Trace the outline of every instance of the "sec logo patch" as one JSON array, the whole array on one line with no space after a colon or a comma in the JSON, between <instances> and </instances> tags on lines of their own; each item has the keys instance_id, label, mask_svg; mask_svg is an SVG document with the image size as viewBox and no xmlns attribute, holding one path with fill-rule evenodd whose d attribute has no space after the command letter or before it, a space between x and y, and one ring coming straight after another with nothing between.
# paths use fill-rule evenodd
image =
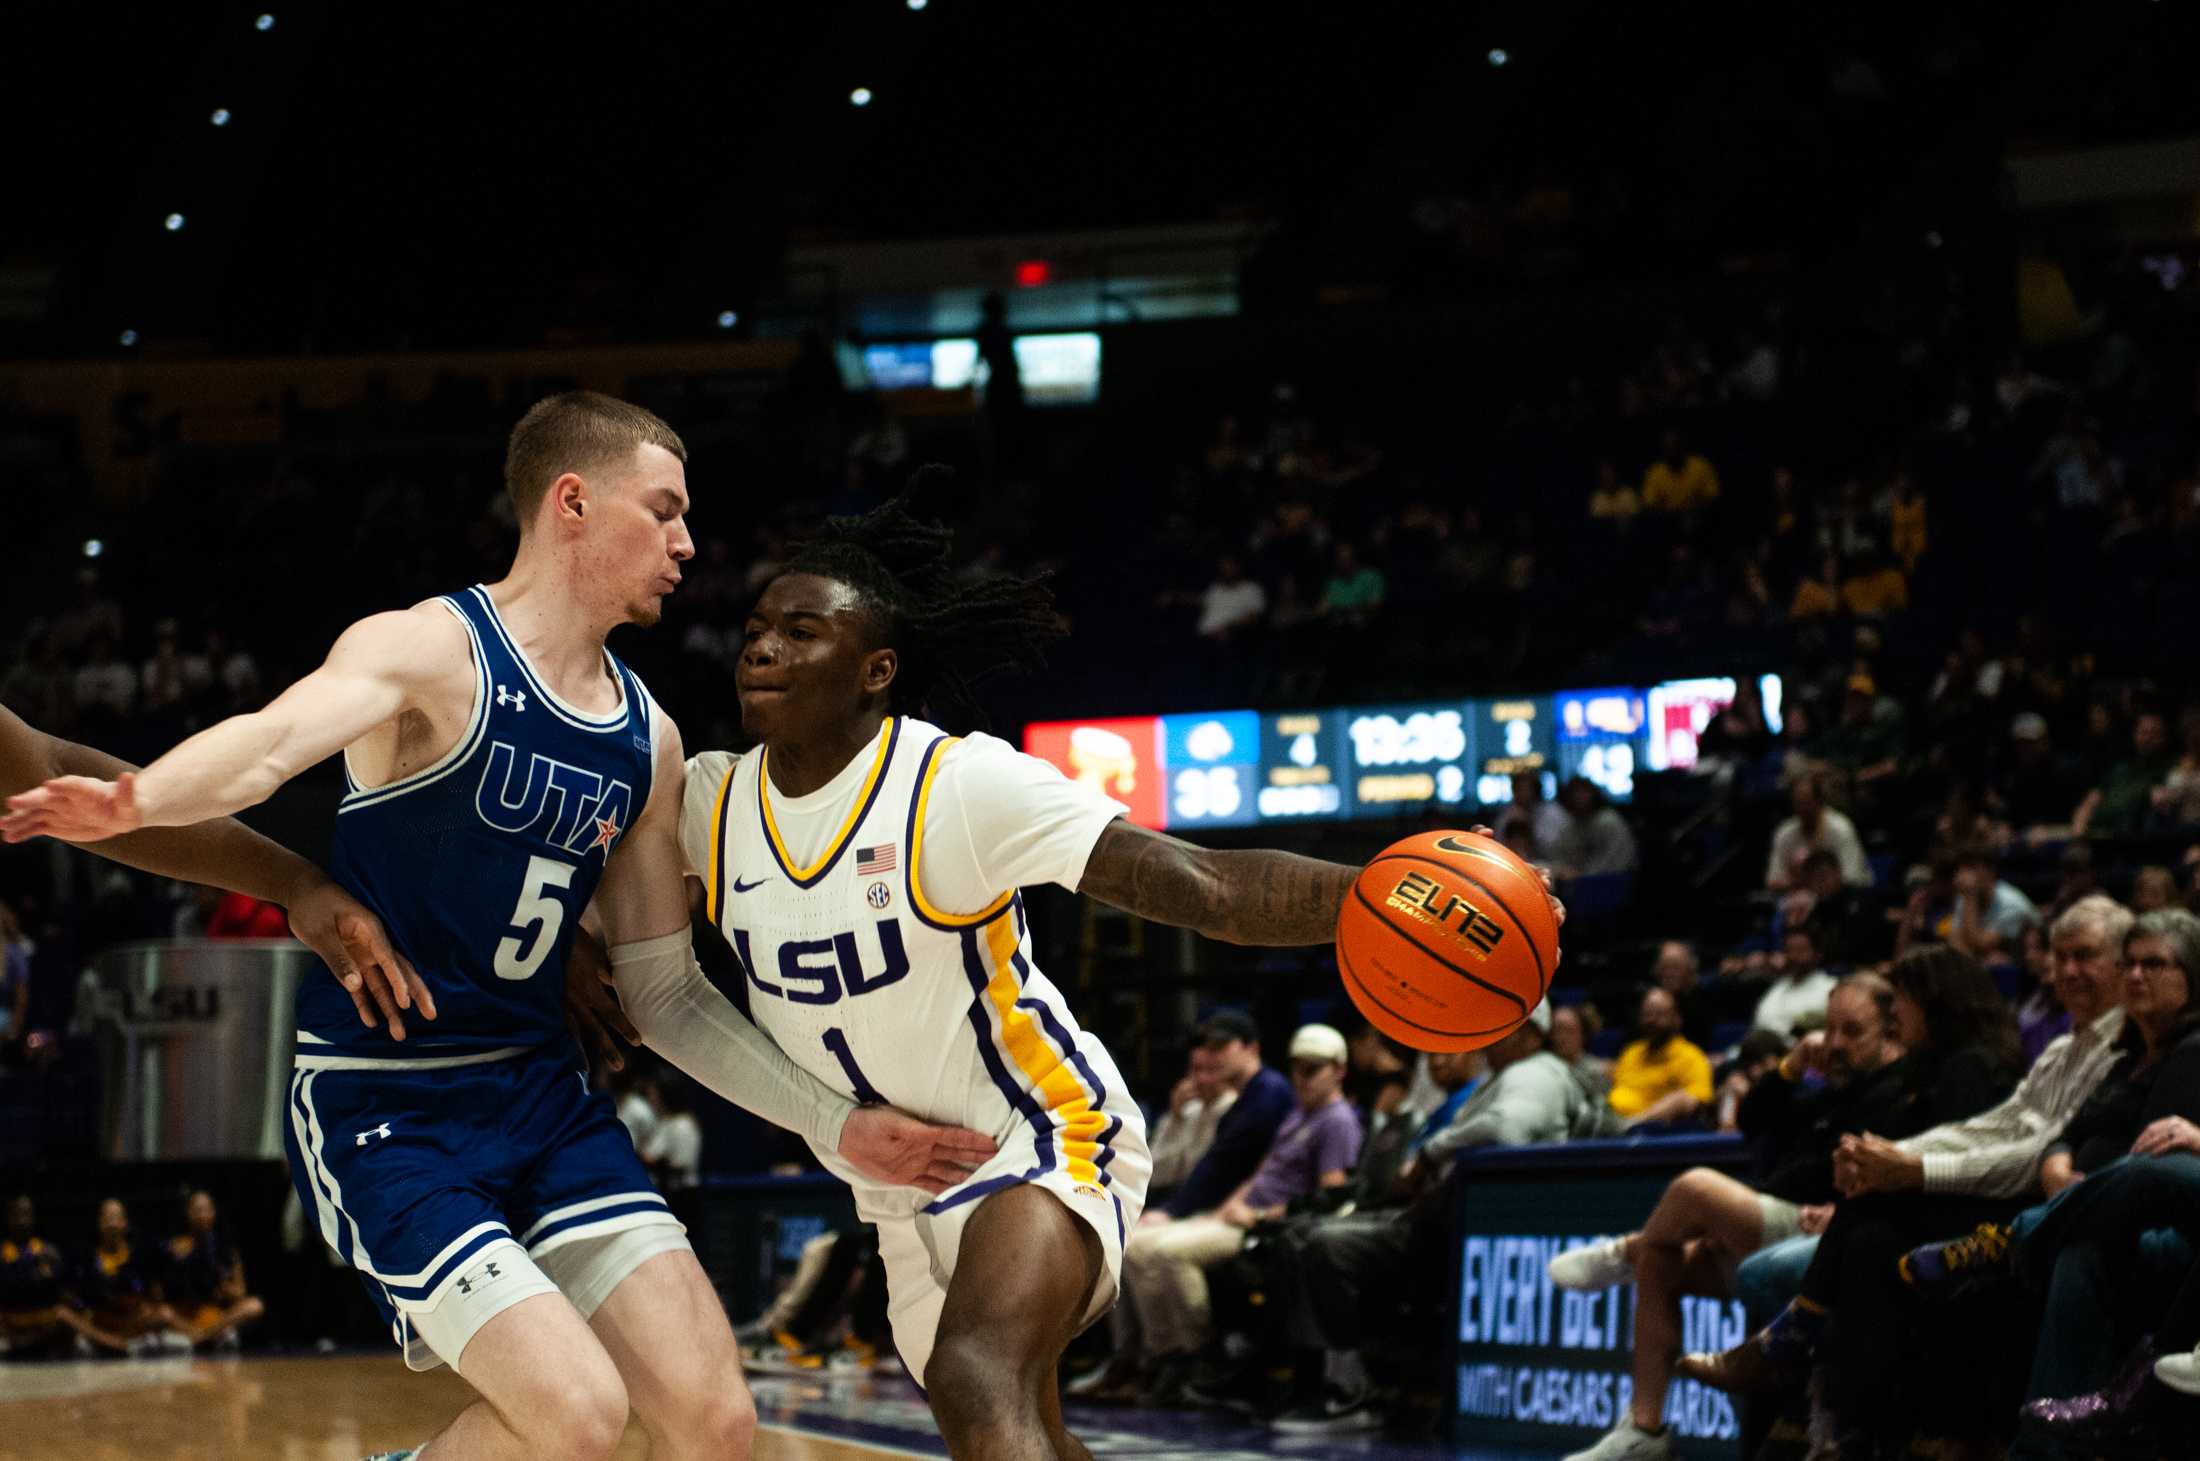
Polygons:
<instances>
[{"instance_id":1,"label":"sec logo patch","mask_svg":"<svg viewBox=\"0 0 2200 1461\"><path fill-rule=\"evenodd\" d=\"M875 910L883 910L889 906L892 900L891 890L884 881L871 884L865 895L867 903Z\"/></svg>"}]
</instances>

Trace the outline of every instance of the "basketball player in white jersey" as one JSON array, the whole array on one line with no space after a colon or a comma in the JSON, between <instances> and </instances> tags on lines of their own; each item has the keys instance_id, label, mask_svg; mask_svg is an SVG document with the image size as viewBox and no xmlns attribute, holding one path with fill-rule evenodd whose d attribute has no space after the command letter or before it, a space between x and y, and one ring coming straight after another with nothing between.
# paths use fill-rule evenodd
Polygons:
<instances>
[{"instance_id":1,"label":"basketball player in white jersey","mask_svg":"<svg viewBox=\"0 0 2200 1461\"><path fill-rule=\"evenodd\" d=\"M380 1290L409 1358L450 1363L481 1396L417 1454L429 1461L603 1461L620 1442L632 1406L661 1461L746 1458L756 1423L731 1331L710 1283L625 1142L614 1152L601 1137L617 1123L565 1060L562 967L581 914L555 891L590 883L630 1008L659 1009L663 980L693 967L677 838L684 759L677 729L604 646L616 626L655 623L692 550L682 442L653 414L607 397L578 391L537 404L513 431L505 472L522 530L517 558L503 581L353 624L320 667L260 711L214 725L136 775L60 777L10 799L0 835L85 841L216 818L263 800L296 774L343 750L355 805L430 809L374 824L393 842L378 910L394 928L441 901L448 928L488 927L419 971L440 994L435 1044L409 1043L404 1061L323 1020L314 1039L343 1053L301 1052L300 1072L355 1099L356 1144L313 1123L306 1154L325 1237ZM653 1045L718 1091L805 1137L871 1182L941 1191L994 1150L990 1140L856 1104L798 1069L705 982L674 1021L639 1021ZM563 761L520 758L485 728L548 734L548 706L572 726L602 726L603 754L639 766L648 799L632 809ZM637 1179L616 1196L554 1208L526 1229L547 1174L571 1165L575 1152ZM528 858L529 886L504 944L505 908L453 897L489 855ZM548 1083L506 1106L462 1094L516 1070L549 1069ZM523 780L539 818L522 829L483 814ZM516 684L492 697L486 676L493 658ZM457 1204L472 1209L455 1234L435 1228ZM348 1200L334 1179L338 1164L351 1164ZM539 1137L555 1100L573 1104ZM300 1130L311 1109L294 1081Z\"/></svg>"},{"instance_id":2,"label":"basketball player in white jersey","mask_svg":"<svg viewBox=\"0 0 2200 1461\"><path fill-rule=\"evenodd\" d=\"M1090 1455L1063 1427L1055 1371L1066 1344L1116 1300L1125 1234L1140 1216L1150 1166L1142 1119L1111 1059L1033 962L1019 886L1050 881L1161 923L1241 944L1308 945L1328 942L1357 869L1275 851L1209 851L1132 825L1122 806L991 737L952 738L917 713L949 718L969 712L968 682L995 669L1032 666L1060 622L1041 583L1013 579L959 580L947 568L951 534L916 518L897 500L860 519L833 519L765 590L748 621L736 678L745 728L763 747L745 758L708 752L689 763L679 837L685 860L746 974L754 1020L794 1062L838 1092L991 1134L1000 1151L968 1179L935 1199L878 1185L825 1149L817 1155L855 1188L860 1216L878 1225L896 1347L926 1395L957 1461ZM624 967L619 994L647 1038L704 986L699 972L638 1008Z\"/></svg>"}]
</instances>

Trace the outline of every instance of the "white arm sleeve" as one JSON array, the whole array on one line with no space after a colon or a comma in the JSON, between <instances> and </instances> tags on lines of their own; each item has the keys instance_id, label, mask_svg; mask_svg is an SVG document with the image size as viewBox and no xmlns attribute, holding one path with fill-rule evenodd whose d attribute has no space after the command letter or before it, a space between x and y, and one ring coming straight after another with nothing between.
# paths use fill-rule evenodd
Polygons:
<instances>
[{"instance_id":1,"label":"white arm sleeve","mask_svg":"<svg viewBox=\"0 0 2200 1461\"><path fill-rule=\"evenodd\" d=\"M696 961L689 933L684 932L614 947L609 953L620 1002L645 1042L690 1077L725 1099L804 1137L819 1151L837 1152L843 1127L855 1104L821 1084L795 1064L711 984Z\"/></svg>"}]
</instances>

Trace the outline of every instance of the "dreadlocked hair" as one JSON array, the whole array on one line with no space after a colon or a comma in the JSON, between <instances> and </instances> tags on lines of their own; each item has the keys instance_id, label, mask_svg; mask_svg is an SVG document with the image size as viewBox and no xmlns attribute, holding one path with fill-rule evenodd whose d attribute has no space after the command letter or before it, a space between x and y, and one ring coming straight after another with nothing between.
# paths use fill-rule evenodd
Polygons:
<instances>
[{"instance_id":1,"label":"dreadlocked hair","mask_svg":"<svg viewBox=\"0 0 2200 1461\"><path fill-rule=\"evenodd\" d=\"M1045 576L960 579L950 569L953 530L919 515L913 499L952 476L949 468L921 468L899 496L860 516L829 518L795 550L783 571L828 577L855 589L878 622L881 646L895 649L900 664L889 692L889 708L895 714L919 714L953 732L984 728L987 721L974 693L978 682L994 674L1043 668L1045 646L1065 633Z\"/></svg>"}]
</instances>

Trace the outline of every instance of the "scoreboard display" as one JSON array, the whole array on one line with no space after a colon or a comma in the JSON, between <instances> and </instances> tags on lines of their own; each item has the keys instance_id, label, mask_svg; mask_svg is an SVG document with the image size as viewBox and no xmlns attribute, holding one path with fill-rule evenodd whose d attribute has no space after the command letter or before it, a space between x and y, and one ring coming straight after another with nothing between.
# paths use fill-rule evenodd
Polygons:
<instances>
[{"instance_id":1,"label":"scoreboard display","mask_svg":"<svg viewBox=\"0 0 2200 1461\"><path fill-rule=\"evenodd\" d=\"M1556 694L1445 700L1269 712L1242 710L1038 723L1026 727L1023 748L1129 807L1133 821L1161 830L1412 817L1433 809L1472 809L1509 802L1514 774L1535 773L1550 797L1566 779L1582 775L1619 803L1631 800L1637 771L1692 765L1695 735L1735 695L1734 679L1701 679L1650 686L1561 691ZM1769 716L1777 715L1780 681L1769 674L1758 682Z\"/></svg>"}]
</instances>

